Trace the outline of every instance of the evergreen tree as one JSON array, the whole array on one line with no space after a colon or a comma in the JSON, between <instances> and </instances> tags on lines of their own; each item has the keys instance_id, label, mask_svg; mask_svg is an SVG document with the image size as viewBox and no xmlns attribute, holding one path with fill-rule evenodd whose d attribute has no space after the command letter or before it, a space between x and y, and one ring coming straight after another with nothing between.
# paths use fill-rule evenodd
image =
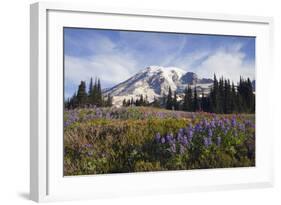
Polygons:
<instances>
[{"instance_id":1,"label":"evergreen tree","mask_svg":"<svg viewBox=\"0 0 281 205\"><path fill-rule=\"evenodd\" d=\"M113 98L109 95L111 94L108 94L107 97L106 102L104 103L107 107L111 107L112 105ZM124 103L124 102L123 101L123 103Z\"/></svg>"},{"instance_id":2,"label":"evergreen tree","mask_svg":"<svg viewBox=\"0 0 281 205\"><path fill-rule=\"evenodd\" d=\"M86 85L85 81L81 81L81 82L78 88L77 97L77 101L79 107L80 105L80 107L85 105L87 101Z\"/></svg>"},{"instance_id":3,"label":"evergreen tree","mask_svg":"<svg viewBox=\"0 0 281 205\"><path fill-rule=\"evenodd\" d=\"M184 91L184 96L182 109L185 111L189 111L188 106L188 91L186 87Z\"/></svg>"},{"instance_id":4,"label":"evergreen tree","mask_svg":"<svg viewBox=\"0 0 281 205\"><path fill-rule=\"evenodd\" d=\"M141 106L140 100L136 99L135 104L137 106Z\"/></svg>"},{"instance_id":5,"label":"evergreen tree","mask_svg":"<svg viewBox=\"0 0 281 205\"><path fill-rule=\"evenodd\" d=\"M231 90L230 103L230 107L231 113L233 113L237 111L236 100L237 97L235 87L233 82L232 81Z\"/></svg>"},{"instance_id":6,"label":"evergreen tree","mask_svg":"<svg viewBox=\"0 0 281 205\"><path fill-rule=\"evenodd\" d=\"M208 97L205 97L204 92L202 92L201 105L201 109L205 112L210 112L210 108L209 99Z\"/></svg>"},{"instance_id":7,"label":"evergreen tree","mask_svg":"<svg viewBox=\"0 0 281 205\"><path fill-rule=\"evenodd\" d=\"M91 93L92 95L93 89L93 81L91 76L88 90L87 97L87 103L92 104Z\"/></svg>"},{"instance_id":8,"label":"evergreen tree","mask_svg":"<svg viewBox=\"0 0 281 205\"><path fill-rule=\"evenodd\" d=\"M183 110L187 111L191 111L193 110L192 95L192 90L189 84L188 87L185 89L184 94L183 106Z\"/></svg>"},{"instance_id":9,"label":"evergreen tree","mask_svg":"<svg viewBox=\"0 0 281 205\"><path fill-rule=\"evenodd\" d=\"M139 105L142 106L144 105L144 101L142 93L140 96Z\"/></svg>"},{"instance_id":10,"label":"evergreen tree","mask_svg":"<svg viewBox=\"0 0 281 205\"><path fill-rule=\"evenodd\" d=\"M70 98L67 98L66 102L65 100L64 103L64 108L69 109L70 109Z\"/></svg>"},{"instance_id":11,"label":"evergreen tree","mask_svg":"<svg viewBox=\"0 0 281 205\"><path fill-rule=\"evenodd\" d=\"M166 109L172 110L173 106L172 92L170 87L169 86L168 97L167 95Z\"/></svg>"},{"instance_id":12,"label":"evergreen tree","mask_svg":"<svg viewBox=\"0 0 281 205\"><path fill-rule=\"evenodd\" d=\"M188 111L192 111L193 100L192 95L192 90L190 85L188 85L187 94L187 105Z\"/></svg>"},{"instance_id":13,"label":"evergreen tree","mask_svg":"<svg viewBox=\"0 0 281 205\"><path fill-rule=\"evenodd\" d=\"M96 97L97 101L96 99L97 106L102 106L103 102L102 96L101 85L99 77L98 79L97 88L97 92Z\"/></svg>"},{"instance_id":14,"label":"evergreen tree","mask_svg":"<svg viewBox=\"0 0 281 205\"><path fill-rule=\"evenodd\" d=\"M146 94L145 98L144 103L145 106L149 105L148 96Z\"/></svg>"},{"instance_id":15,"label":"evergreen tree","mask_svg":"<svg viewBox=\"0 0 281 205\"><path fill-rule=\"evenodd\" d=\"M219 94L219 86L215 73L214 75L213 86L210 93L210 111L216 113L218 112L218 108Z\"/></svg>"},{"instance_id":16,"label":"evergreen tree","mask_svg":"<svg viewBox=\"0 0 281 205\"><path fill-rule=\"evenodd\" d=\"M95 82L93 87L92 85L92 89L90 94L89 97L90 104L95 105L97 105L97 79L95 79Z\"/></svg>"},{"instance_id":17,"label":"evergreen tree","mask_svg":"<svg viewBox=\"0 0 281 205\"><path fill-rule=\"evenodd\" d=\"M127 105L127 104L125 97L122 103L123 107L126 107Z\"/></svg>"},{"instance_id":18,"label":"evergreen tree","mask_svg":"<svg viewBox=\"0 0 281 205\"><path fill-rule=\"evenodd\" d=\"M230 82L229 80L225 80L224 83L224 89L223 87L224 93L222 98L223 100L223 113L227 113L225 114L231 113L231 89Z\"/></svg>"},{"instance_id":19,"label":"evergreen tree","mask_svg":"<svg viewBox=\"0 0 281 205\"><path fill-rule=\"evenodd\" d=\"M193 111L195 112L199 110L199 104L198 100L197 91L196 84L194 88L193 103Z\"/></svg>"},{"instance_id":20,"label":"evergreen tree","mask_svg":"<svg viewBox=\"0 0 281 205\"><path fill-rule=\"evenodd\" d=\"M91 76L90 80L88 92L88 96L90 96L93 90L93 81Z\"/></svg>"},{"instance_id":21,"label":"evergreen tree","mask_svg":"<svg viewBox=\"0 0 281 205\"><path fill-rule=\"evenodd\" d=\"M217 109L217 113L223 113L224 111L224 80L222 76L219 81L218 94L217 108L215 109Z\"/></svg>"}]
</instances>

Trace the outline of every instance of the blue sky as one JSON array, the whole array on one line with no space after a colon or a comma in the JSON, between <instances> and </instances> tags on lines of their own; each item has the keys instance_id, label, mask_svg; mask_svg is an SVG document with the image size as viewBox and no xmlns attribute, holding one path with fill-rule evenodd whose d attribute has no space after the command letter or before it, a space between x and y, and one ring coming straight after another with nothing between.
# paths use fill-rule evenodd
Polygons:
<instances>
[{"instance_id":1,"label":"blue sky","mask_svg":"<svg viewBox=\"0 0 281 205\"><path fill-rule=\"evenodd\" d=\"M223 76L231 79L232 81L237 82L240 75L246 77L255 78L255 37L249 37L230 36L214 35L184 34L168 33L146 32L140 32L109 30L69 28L64 28L64 47L65 69L65 97L69 97L75 92L80 81L85 80L89 82L90 77L99 77L103 88L110 87L123 81L150 65L157 65L167 67L178 67L184 70L197 73L199 77L211 78L215 72L218 76Z\"/></svg>"}]
</instances>

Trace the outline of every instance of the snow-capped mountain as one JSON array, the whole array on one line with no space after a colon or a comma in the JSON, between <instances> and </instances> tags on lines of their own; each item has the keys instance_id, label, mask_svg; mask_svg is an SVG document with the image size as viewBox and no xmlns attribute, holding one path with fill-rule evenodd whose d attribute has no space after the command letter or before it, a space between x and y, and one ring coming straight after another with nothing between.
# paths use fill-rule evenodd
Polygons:
<instances>
[{"instance_id":1,"label":"snow-capped mountain","mask_svg":"<svg viewBox=\"0 0 281 205\"><path fill-rule=\"evenodd\" d=\"M132 98L137 99L140 95L147 96L148 101L151 102L156 98L163 96L168 94L169 86L173 92L176 91L180 96L189 84L193 89L195 85L199 94L203 92L208 93L212 84L213 80L211 79L200 79L195 73L191 72L186 72L180 68L174 67L149 66L143 70L133 76L127 80L111 88L104 91L104 95L110 94L113 98L113 104L117 106L121 105L123 100Z\"/></svg>"}]
</instances>

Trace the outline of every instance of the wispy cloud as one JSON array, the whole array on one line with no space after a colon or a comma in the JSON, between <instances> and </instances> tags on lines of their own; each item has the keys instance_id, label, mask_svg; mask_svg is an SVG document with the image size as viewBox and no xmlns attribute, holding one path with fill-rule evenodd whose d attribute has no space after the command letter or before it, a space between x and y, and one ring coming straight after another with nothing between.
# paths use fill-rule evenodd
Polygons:
<instances>
[{"instance_id":1,"label":"wispy cloud","mask_svg":"<svg viewBox=\"0 0 281 205\"><path fill-rule=\"evenodd\" d=\"M81 80L85 80L89 81L90 77L100 77L103 83L108 86L111 86L120 82L130 77L131 73L135 72L137 69L137 64L134 59L129 56L123 55L122 54L118 55L108 54L110 55L105 55L101 54L101 55L92 56L91 58L85 58L87 59L77 57L67 56L65 58L65 74L66 82L72 83L77 85Z\"/></svg>"},{"instance_id":2,"label":"wispy cloud","mask_svg":"<svg viewBox=\"0 0 281 205\"><path fill-rule=\"evenodd\" d=\"M211 55L197 67L196 71L199 76L208 77L210 77L210 75L215 74L219 77L222 76L230 79L236 83L239 81L240 76L244 77L248 77L252 79L255 79L255 71L254 73L255 66L255 62L253 61L245 61L245 56L243 53L239 52L230 53L222 50Z\"/></svg>"},{"instance_id":3,"label":"wispy cloud","mask_svg":"<svg viewBox=\"0 0 281 205\"><path fill-rule=\"evenodd\" d=\"M247 59L246 54L242 50L244 44L238 43L233 44L212 49L208 49L199 51L195 51L186 55L181 58L175 60L176 66L181 67L185 67L189 71L197 73L201 77L212 78L214 73L219 77L223 76L230 79L235 83L239 81L240 76L247 78L255 79L255 59Z\"/></svg>"}]
</instances>

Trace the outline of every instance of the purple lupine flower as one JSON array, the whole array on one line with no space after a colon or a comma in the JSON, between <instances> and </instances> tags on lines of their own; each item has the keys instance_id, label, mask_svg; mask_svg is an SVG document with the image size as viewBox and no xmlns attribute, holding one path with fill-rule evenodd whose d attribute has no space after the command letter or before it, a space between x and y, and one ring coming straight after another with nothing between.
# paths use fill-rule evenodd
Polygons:
<instances>
[{"instance_id":1,"label":"purple lupine flower","mask_svg":"<svg viewBox=\"0 0 281 205\"><path fill-rule=\"evenodd\" d=\"M212 138L211 137L207 137L208 145L208 146L212 145Z\"/></svg>"},{"instance_id":2,"label":"purple lupine flower","mask_svg":"<svg viewBox=\"0 0 281 205\"><path fill-rule=\"evenodd\" d=\"M180 146L180 154L183 154L185 151L185 147L181 145Z\"/></svg>"},{"instance_id":3,"label":"purple lupine flower","mask_svg":"<svg viewBox=\"0 0 281 205\"><path fill-rule=\"evenodd\" d=\"M165 142L165 138L163 136L161 139L161 143L164 144Z\"/></svg>"},{"instance_id":4,"label":"purple lupine flower","mask_svg":"<svg viewBox=\"0 0 281 205\"><path fill-rule=\"evenodd\" d=\"M208 148L209 145L208 140L205 136L203 139L204 146Z\"/></svg>"},{"instance_id":5,"label":"purple lupine flower","mask_svg":"<svg viewBox=\"0 0 281 205\"><path fill-rule=\"evenodd\" d=\"M229 129L229 127L225 127L224 130L224 134L226 135L228 133Z\"/></svg>"},{"instance_id":6,"label":"purple lupine flower","mask_svg":"<svg viewBox=\"0 0 281 205\"><path fill-rule=\"evenodd\" d=\"M173 142L173 144L171 144L170 151L174 153L176 153L176 146Z\"/></svg>"},{"instance_id":7,"label":"purple lupine flower","mask_svg":"<svg viewBox=\"0 0 281 205\"><path fill-rule=\"evenodd\" d=\"M159 112L159 118L161 118L161 119L165 117L164 113L163 112Z\"/></svg>"},{"instance_id":8,"label":"purple lupine flower","mask_svg":"<svg viewBox=\"0 0 281 205\"><path fill-rule=\"evenodd\" d=\"M156 142L160 142L161 136L159 132L158 132L155 137Z\"/></svg>"},{"instance_id":9,"label":"purple lupine flower","mask_svg":"<svg viewBox=\"0 0 281 205\"><path fill-rule=\"evenodd\" d=\"M85 144L84 147L87 148L92 148L93 146L94 145L87 143L89 144Z\"/></svg>"},{"instance_id":10,"label":"purple lupine flower","mask_svg":"<svg viewBox=\"0 0 281 205\"><path fill-rule=\"evenodd\" d=\"M221 144L221 137L217 137L217 146L220 146Z\"/></svg>"},{"instance_id":11,"label":"purple lupine flower","mask_svg":"<svg viewBox=\"0 0 281 205\"><path fill-rule=\"evenodd\" d=\"M221 129L224 129L225 127L224 122L223 124L223 120L220 125Z\"/></svg>"},{"instance_id":12,"label":"purple lupine flower","mask_svg":"<svg viewBox=\"0 0 281 205\"><path fill-rule=\"evenodd\" d=\"M223 127L224 123L221 119L217 121L217 123L219 127Z\"/></svg>"},{"instance_id":13,"label":"purple lupine flower","mask_svg":"<svg viewBox=\"0 0 281 205\"><path fill-rule=\"evenodd\" d=\"M209 138L213 136L213 133L211 129L209 129L208 132L208 136Z\"/></svg>"},{"instance_id":14,"label":"purple lupine flower","mask_svg":"<svg viewBox=\"0 0 281 205\"><path fill-rule=\"evenodd\" d=\"M210 126L213 128L217 127L215 125L215 121L213 119L210 123Z\"/></svg>"},{"instance_id":15,"label":"purple lupine flower","mask_svg":"<svg viewBox=\"0 0 281 205\"><path fill-rule=\"evenodd\" d=\"M228 118L224 118L224 122L228 125L230 125L230 120Z\"/></svg>"},{"instance_id":16,"label":"purple lupine flower","mask_svg":"<svg viewBox=\"0 0 281 205\"><path fill-rule=\"evenodd\" d=\"M182 140L182 144L185 146L188 145L188 139L185 135Z\"/></svg>"},{"instance_id":17,"label":"purple lupine flower","mask_svg":"<svg viewBox=\"0 0 281 205\"><path fill-rule=\"evenodd\" d=\"M71 123L68 121L64 121L64 127L68 127Z\"/></svg>"},{"instance_id":18,"label":"purple lupine flower","mask_svg":"<svg viewBox=\"0 0 281 205\"><path fill-rule=\"evenodd\" d=\"M232 127L236 127L237 123L236 119L233 117L231 121L231 123Z\"/></svg>"},{"instance_id":19,"label":"purple lupine flower","mask_svg":"<svg viewBox=\"0 0 281 205\"><path fill-rule=\"evenodd\" d=\"M203 124L203 125L206 129L209 125L208 121L206 120L208 119L204 119Z\"/></svg>"},{"instance_id":20,"label":"purple lupine flower","mask_svg":"<svg viewBox=\"0 0 281 205\"><path fill-rule=\"evenodd\" d=\"M193 137L194 132L191 130L189 130L187 134L189 134L187 136L190 141Z\"/></svg>"},{"instance_id":21,"label":"purple lupine flower","mask_svg":"<svg viewBox=\"0 0 281 205\"><path fill-rule=\"evenodd\" d=\"M219 117L216 115L214 118L215 121L219 121Z\"/></svg>"},{"instance_id":22,"label":"purple lupine flower","mask_svg":"<svg viewBox=\"0 0 281 205\"><path fill-rule=\"evenodd\" d=\"M173 134L171 134L173 133L169 134L166 136L166 140L169 144L170 143L173 141Z\"/></svg>"},{"instance_id":23,"label":"purple lupine flower","mask_svg":"<svg viewBox=\"0 0 281 205\"><path fill-rule=\"evenodd\" d=\"M179 131L179 133L183 134L184 133L184 129L180 128Z\"/></svg>"},{"instance_id":24,"label":"purple lupine flower","mask_svg":"<svg viewBox=\"0 0 281 205\"><path fill-rule=\"evenodd\" d=\"M182 132L178 132L177 139L179 141L181 141L182 140L183 134Z\"/></svg>"},{"instance_id":25,"label":"purple lupine flower","mask_svg":"<svg viewBox=\"0 0 281 205\"><path fill-rule=\"evenodd\" d=\"M241 131L245 131L245 125L241 123L240 122L238 126Z\"/></svg>"},{"instance_id":26,"label":"purple lupine flower","mask_svg":"<svg viewBox=\"0 0 281 205\"><path fill-rule=\"evenodd\" d=\"M200 132L202 128L203 127L199 124L196 124L195 128L195 132Z\"/></svg>"},{"instance_id":27,"label":"purple lupine flower","mask_svg":"<svg viewBox=\"0 0 281 205\"><path fill-rule=\"evenodd\" d=\"M251 121L249 120L245 120L244 122L245 126L247 126L251 125Z\"/></svg>"}]
</instances>

